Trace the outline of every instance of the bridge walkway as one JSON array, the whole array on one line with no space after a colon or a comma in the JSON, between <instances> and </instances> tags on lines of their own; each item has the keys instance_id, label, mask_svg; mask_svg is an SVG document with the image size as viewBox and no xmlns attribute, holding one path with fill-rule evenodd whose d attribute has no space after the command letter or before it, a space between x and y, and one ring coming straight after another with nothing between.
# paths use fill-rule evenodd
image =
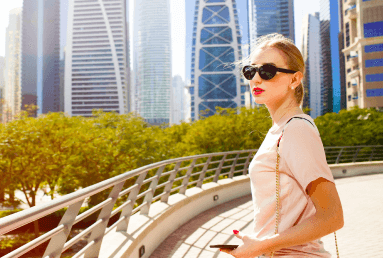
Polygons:
<instances>
[{"instance_id":1,"label":"bridge walkway","mask_svg":"<svg viewBox=\"0 0 383 258\"><path fill-rule=\"evenodd\" d=\"M370 175L347 178L337 179L335 181L341 200L344 212L345 225L337 234L340 257L354 258L367 257L383 257L383 174ZM152 254L150 258L226 258L231 256L216 249L209 248L209 245L222 243L231 244L241 244L241 240L237 239L233 234L231 230L236 229L248 234L252 232L253 215L251 195L248 195L220 205L204 212L183 225L166 238ZM332 257L336 257L336 253L334 235L330 234L322 238L325 247L332 255Z\"/></svg>"}]
</instances>

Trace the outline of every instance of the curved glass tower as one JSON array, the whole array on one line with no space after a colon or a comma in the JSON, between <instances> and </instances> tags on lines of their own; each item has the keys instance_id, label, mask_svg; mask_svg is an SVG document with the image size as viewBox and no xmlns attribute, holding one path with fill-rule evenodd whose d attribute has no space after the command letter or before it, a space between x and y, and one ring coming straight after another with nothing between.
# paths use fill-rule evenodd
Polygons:
<instances>
[{"instance_id":1,"label":"curved glass tower","mask_svg":"<svg viewBox=\"0 0 383 258\"><path fill-rule=\"evenodd\" d=\"M171 101L172 79L171 49L170 4L169 0L136 0L134 10L134 76L133 110L149 123L155 125L166 123L171 123Z\"/></svg>"},{"instance_id":2,"label":"curved glass tower","mask_svg":"<svg viewBox=\"0 0 383 258\"><path fill-rule=\"evenodd\" d=\"M71 116L92 116L92 109L101 109L105 111L115 111L120 114L129 113L129 91L128 76L129 62L127 54L128 52L128 46L126 22L126 0L70 0L69 9L67 41L67 46L65 62L65 111Z\"/></svg>"},{"instance_id":3,"label":"curved glass tower","mask_svg":"<svg viewBox=\"0 0 383 258\"><path fill-rule=\"evenodd\" d=\"M196 0L193 32L191 69L191 83L189 87L189 92L191 100L190 111L190 116L192 121L215 114L217 107L230 108L234 108L245 105L245 99L246 85L241 86L241 80L239 70L232 65L232 63L242 58L241 51L241 37L235 0Z\"/></svg>"}]
</instances>

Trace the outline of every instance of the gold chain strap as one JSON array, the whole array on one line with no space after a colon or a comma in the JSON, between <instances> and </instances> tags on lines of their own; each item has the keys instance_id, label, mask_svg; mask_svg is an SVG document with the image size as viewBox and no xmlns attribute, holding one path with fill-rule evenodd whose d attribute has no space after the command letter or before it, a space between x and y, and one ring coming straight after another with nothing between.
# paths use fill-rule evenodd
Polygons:
<instances>
[{"instance_id":1,"label":"gold chain strap","mask_svg":"<svg viewBox=\"0 0 383 258\"><path fill-rule=\"evenodd\" d=\"M276 172L276 215L275 234L279 233L278 232L279 216L279 212L280 202L279 204L280 196L280 179L279 166L280 160L279 147L280 141L283 135L283 131L282 134L279 138L277 144L277 153ZM336 232L334 232L337 255L337 258L339 258L339 254L338 247L337 243ZM274 252L272 252L271 258L273 258L274 254Z\"/></svg>"}]
</instances>

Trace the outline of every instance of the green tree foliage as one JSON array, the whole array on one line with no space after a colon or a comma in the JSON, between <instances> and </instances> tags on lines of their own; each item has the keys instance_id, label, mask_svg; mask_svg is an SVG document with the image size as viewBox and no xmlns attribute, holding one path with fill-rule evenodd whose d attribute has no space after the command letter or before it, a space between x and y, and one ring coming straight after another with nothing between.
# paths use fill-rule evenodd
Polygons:
<instances>
[{"instance_id":1,"label":"green tree foliage","mask_svg":"<svg viewBox=\"0 0 383 258\"><path fill-rule=\"evenodd\" d=\"M272 123L269 113L265 107L249 109L218 109L217 114L194 122L170 126L151 126L140 117L130 114L120 115L115 113L95 111L92 118L76 117L68 117L62 113L51 113L34 118L30 117L26 114L11 122L1 125L0 146L0 186L1 190L10 193L17 189L23 191L30 207L36 205L36 192L47 185L52 190L48 194L53 198L55 193L66 194L102 181L125 172L159 161L185 156L207 153L259 148ZM362 109L356 108L348 111L342 109L339 114L330 113L315 119L325 146L379 145L383 145L383 114L373 109ZM90 206L95 205L108 193L101 193L87 201ZM125 187L134 182L133 178Z\"/></svg>"},{"instance_id":2,"label":"green tree foliage","mask_svg":"<svg viewBox=\"0 0 383 258\"><path fill-rule=\"evenodd\" d=\"M369 109L361 109L357 107L350 110L342 110L338 113L328 113L315 119L315 122L320 132L322 140L324 146L346 146L369 145L383 145L383 113L373 108Z\"/></svg>"}]
</instances>

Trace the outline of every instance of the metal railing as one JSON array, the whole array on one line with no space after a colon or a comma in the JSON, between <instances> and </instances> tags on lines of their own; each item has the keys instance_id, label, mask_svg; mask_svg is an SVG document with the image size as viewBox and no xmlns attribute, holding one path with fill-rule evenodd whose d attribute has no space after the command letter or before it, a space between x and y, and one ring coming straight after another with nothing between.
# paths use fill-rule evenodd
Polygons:
<instances>
[{"instance_id":1,"label":"metal railing","mask_svg":"<svg viewBox=\"0 0 383 258\"><path fill-rule=\"evenodd\" d=\"M138 212L142 214L148 214L152 203L159 201L167 203L170 195L177 193L184 194L189 187L201 187L203 183L216 182L221 179L247 174L247 170L253 156L257 150L249 150L214 153L178 158L159 162L139 168L61 197L39 206L33 207L0 219L0 236L29 223L35 221L56 211L67 208L58 226L19 248L2 257L5 258L15 258L19 257L45 242L50 240L43 257L58 258L64 252L87 236L87 244L72 257L76 258L82 255L86 258L98 256L103 238L108 233L114 229L127 232L130 217ZM326 147L325 152L329 164L351 162L383 160L383 146L344 146L342 147ZM67 241L72 226L99 211L98 219L91 225L69 240ZM108 196L103 201L79 215L80 208L87 199L101 192ZM117 221L108 227L109 219L114 216L119 216Z\"/></svg>"}]
</instances>

